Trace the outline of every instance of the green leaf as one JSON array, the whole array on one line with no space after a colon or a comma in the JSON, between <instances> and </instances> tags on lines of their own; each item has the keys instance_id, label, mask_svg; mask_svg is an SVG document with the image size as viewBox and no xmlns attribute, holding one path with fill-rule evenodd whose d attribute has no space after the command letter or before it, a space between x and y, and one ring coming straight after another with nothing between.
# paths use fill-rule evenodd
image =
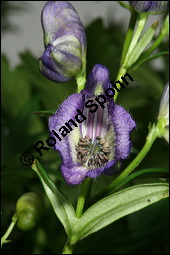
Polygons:
<instances>
[{"instance_id":1,"label":"green leaf","mask_svg":"<svg viewBox=\"0 0 170 255\"><path fill-rule=\"evenodd\" d=\"M143 174L150 173L168 173L168 170L163 168L150 168L148 169L143 169L131 174L121 183L114 189L114 191L118 189L133 179Z\"/></svg>"},{"instance_id":2,"label":"green leaf","mask_svg":"<svg viewBox=\"0 0 170 255\"><path fill-rule=\"evenodd\" d=\"M103 228L124 216L135 212L143 208L164 198L168 197L168 184L159 183L161 184L149 184L137 185L121 191L111 195L101 200L95 204L90 207L82 216L75 226L73 230L74 236L75 234L75 239L79 240Z\"/></svg>"},{"instance_id":3,"label":"green leaf","mask_svg":"<svg viewBox=\"0 0 170 255\"><path fill-rule=\"evenodd\" d=\"M143 58L142 57L138 59L138 61L134 64L135 65L131 67L129 71L133 71L137 69L139 66L148 61L154 60L155 59L161 56L165 55L169 55L169 52L167 51L163 51L165 52L160 52L156 54L154 54L150 56Z\"/></svg>"},{"instance_id":4,"label":"green leaf","mask_svg":"<svg viewBox=\"0 0 170 255\"><path fill-rule=\"evenodd\" d=\"M51 115L55 113L55 111L49 111L51 110L47 111L49 110L44 110L42 111L34 111L33 114L36 114L43 117L46 116L44 117L49 117Z\"/></svg>"},{"instance_id":5,"label":"green leaf","mask_svg":"<svg viewBox=\"0 0 170 255\"><path fill-rule=\"evenodd\" d=\"M38 161L35 159L32 165L32 169L36 172L42 183L45 191L48 197L57 216L63 225L68 236L70 236L71 232L72 229L77 219L75 216L75 212L74 209L66 197L60 192L52 181L49 177L46 172Z\"/></svg>"},{"instance_id":6,"label":"green leaf","mask_svg":"<svg viewBox=\"0 0 170 255\"><path fill-rule=\"evenodd\" d=\"M129 68L137 61L141 54L151 41L155 33L157 27L157 23L154 23L142 36L139 40L135 47L133 49L131 53L129 58L128 59L126 64L125 65L127 69Z\"/></svg>"}]
</instances>

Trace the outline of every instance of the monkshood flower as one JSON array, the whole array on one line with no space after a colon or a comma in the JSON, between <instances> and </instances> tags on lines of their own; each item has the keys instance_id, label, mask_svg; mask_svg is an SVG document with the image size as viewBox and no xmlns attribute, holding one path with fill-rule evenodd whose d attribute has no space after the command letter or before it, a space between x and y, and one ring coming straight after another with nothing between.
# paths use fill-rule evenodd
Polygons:
<instances>
[{"instance_id":1,"label":"monkshood flower","mask_svg":"<svg viewBox=\"0 0 170 255\"><path fill-rule=\"evenodd\" d=\"M129 1L132 6L136 11L140 13L143 12L147 12L151 14L160 14L167 10L169 5L169 2L167 1Z\"/></svg>"},{"instance_id":2,"label":"monkshood flower","mask_svg":"<svg viewBox=\"0 0 170 255\"><path fill-rule=\"evenodd\" d=\"M164 133L163 135L165 139L166 139L168 143L169 141L169 82L168 82L165 88L161 98L159 112L158 117L159 118L157 119L162 118L164 119L166 124L165 125Z\"/></svg>"},{"instance_id":3,"label":"monkshood flower","mask_svg":"<svg viewBox=\"0 0 170 255\"><path fill-rule=\"evenodd\" d=\"M122 107L114 103L113 98L105 96L105 92L108 88L112 88L109 78L109 70L104 66L96 63L88 77L86 88L79 93L74 94L68 97L61 105L54 115L49 118L49 124L50 136L56 139L55 134L60 132L64 138L56 143L53 148L54 150L58 150L62 158L62 163L61 168L62 174L67 184L79 184L86 177L96 178L98 176L102 174L110 175L114 173L116 164L122 160L127 158L130 152L131 148L130 133L136 126L129 113ZM105 98L105 101L101 98ZM100 99L96 101L99 97Z\"/></svg>"},{"instance_id":4,"label":"monkshood flower","mask_svg":"<svg viewBox=\"0 0 170 255\"><path fill-rule=\"evenodd\" d=\"M42 10L42 14L41 18L44 35L44 40L45 50L39 61L40 65L40 69L41 73L51 80L58 82L64 82L69 80L78 75L81 71L85 62L86 54L86 37L84 29L80 19L76 11L72 5L66 1L48 1Z\"/></svg>"}]
</instances>

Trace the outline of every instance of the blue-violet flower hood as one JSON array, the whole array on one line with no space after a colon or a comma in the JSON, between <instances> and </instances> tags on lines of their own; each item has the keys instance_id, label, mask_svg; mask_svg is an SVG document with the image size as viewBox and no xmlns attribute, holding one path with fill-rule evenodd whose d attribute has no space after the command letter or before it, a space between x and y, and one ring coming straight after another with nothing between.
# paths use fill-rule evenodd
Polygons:
<instances>
[{"instance_id":1,"label":"blue-violet flower hood","mask_svg":"<svg viewBox=\"0 0 170 255\"><path fill-rule=\"evenodd\" d=\"M63 102L54 115L49 118L49 124L50 136L55 138L57 141L53 149L59 151L62 158L61 171L66 183L74 185L82 182L85 177L95 178L100 175L103 174L109 175L114 173L116 163L123 159L127 158L130 152L131 148L130 133L136 126L135 122L124 108L114 103L113 98L106 97L105 92L108 88L112 88L109 78L109 71L104 65L96 64L89 75L87 81L86 88L79 93L72 94ZM104 96L107 99L103 109L95 99L99 94ZM58 140L52 131L63 136L61 141ZM98 106L98 109L94 112L96 105ZM95 104L93 108L91 104ZM76 119L74 117L79 114ZM90 100L88 104L85 103Z\"/></svg>"},{"instance_id":2,"label":"blue-violet flower hood","mask_svg":"<svg viewBox=\"0 0 170 255\"><path fill-rule=\"evenodd\" d=\"M69 2L65 1L48 1L43 8L41 16L42 26L44 34L44 42L45 50L43 54L39 60L39 64L40 70L44 76L53 81L58 82L64 82L69 80L77 76L81 71L85 62L86 54L86 49L87 45L85 31L82 23L80 19L78 14L74 8Z\"/></svg>"}]
</instances>

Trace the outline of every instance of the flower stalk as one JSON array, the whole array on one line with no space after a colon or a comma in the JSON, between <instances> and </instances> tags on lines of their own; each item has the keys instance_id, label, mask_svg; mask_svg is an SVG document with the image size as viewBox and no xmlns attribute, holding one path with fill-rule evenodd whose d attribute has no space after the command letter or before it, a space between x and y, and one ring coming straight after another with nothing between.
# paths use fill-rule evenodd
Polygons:
<instances>
[{"instance_id":1,"label":"flower stalk","mask_svg":"<svg viewBox=\"0 0 170 255\"><path fill-rule=\"evenodd\" d=\"M128 29L125 40L123 48L123 50L121 58L121 63L120 68L118 74L116 78L116 82L118 79L121 83L121 77L124 76L130 67L128 64L129 57L131 56L132 51L136 45L143 30L145 25L148 18L148 14L146 13L142 13L138 15L138 18L136 22L137 14L133 11L131 11L131 16ZM117 99L119 91L115 91L114 100L115 102ZM136 24L136 31L134 32L133 33L135 26ZM118 89L120 89L120 85L118 83ZM136 23L137 21L137 25ZM128 65L128 69L127 67Z\"/></svg>"},{"instance_id":2,"label":"flower stalk","mask_svg":"<svg viewBox=\"0 0 170 255\"><path fill-rule=\"evenodd\" d=\"M83 68L80 74L76 77L77 87L77 93L81 93L79 92L84 89L86 82L86 59L84 59L83 64Z\"/></svg>"},{"instance_id":3,"label":"flower stalk","mask_svg":"<svg viewBox=\"0 0 170 255\"><path fill-rule=\"evenodd\" d=\"M69 240L68 240L65 245L63 250L62 254L72 254L73 252L73 244L72 246Z\"/></svg>"},{"instance_id":4,"label":"flower stalk","mask_svg":"<svg viewBox=\"0 0 170 255\"><path fill-rule=\"evenodd\" d=\"M137 22L137 27L132 39L128 50L123 64L125 67L127 63L132 51L136 45L139 39L139 37L140 37L145 25L148 18L148 14L146 13L143 13L139 14Z\"/></svg>"},{"instance_id":5,"label":"flower stalk","mask_svg":"<svg viewBox=\"0 0 170 255\"><path fill-rule=\"evenodd\" d=\"M116 80L117 81L118 81L122 82L122 78L121 77L125 75L127 73L127 69L123 66L121 66L118 73ZM114 101L116 102L119 92L118 89L119 91L121 87L120 84L117 84L117 86L118 90L115 90Z\"/></svg>"},{"instance_id":6,"label":"flower stalk","mask_svg":"<svg viewBox=\"0 0 170 255\"><path fill-rule=\"evenodd\" d=\"M131 42L133 35L134 30L136 23L137 16L136 11L135 13L132 9L131 11L131 15L128 28L125 38L125 39L122 52L121 61L121 66L123 65L124 61L125 58Z\"/></svg>"},{"instance_id":7,"label":"flower stalk","mask_svg":"<svg viewBox=\"0 0 170 255\"><path fill-rule=\"evenodd\" d=\"M81 188L77 203L76 212L76 217L79 218L81 217L85 203L85 200L88 193L91 185L92 183L92 179L90 178L86 178L81 185Z\"/></svg>"},{"instance_id":8,"label":"flower stalk","mask_svg":"<svg viewBox=\"0 0 170 255\"><path fill-rule=\"evenodd\" d=\"M14 227L17 222L18 218L16 213L15 213L12 218L12 221L10 225L5 233L1 239L1 248L3 244L6 243L11 242L11 240L7 240L8 237L12 231Z\"/></svg>"}]
</instances>

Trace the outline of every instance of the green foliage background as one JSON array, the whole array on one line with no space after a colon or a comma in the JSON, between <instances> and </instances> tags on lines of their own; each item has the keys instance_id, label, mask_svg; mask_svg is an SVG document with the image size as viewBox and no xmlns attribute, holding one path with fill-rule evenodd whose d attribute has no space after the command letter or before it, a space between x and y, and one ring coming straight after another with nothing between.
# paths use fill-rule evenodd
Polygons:
<instances>
[{"instance_id":1,"label":"green foliage background","mask_svg":"<svg viewBox=\"0 0 170 255\"><path fill-rule=\"evenodd\" d=\"M60 254L66 241L66 235L61 224L56 217L39 180L29 166L23 166L20 162L20 157L23 152L29 151L38 159L59 188L75 206L80 186L67 186L62 178L59 168L61 161L57 151L45 151L41 158L32 146L39 140L45 141L49 137L48 128L48 117L44 117L33 114L34 111L45 110L56 110L63 100L71 94L76 92L76 85L75 80L61 84L57 84L48 80L39 73L38 66L38 60L30 51L20 53L20 63L14 70L10 66L10 60L5 55L1 55L2 73L2 194L2 235L6 231L14 214L16 201L24 192L35 192L43 197L45 206L43 217L39 225L29 232L23 232L15 227L10 237L13 242L3 245L3 254L56 254ZM102 230L81 241L75 248L75 254L162 254L168 254L168 200L165 199L140 211L121 219ZM168 57L162 57L164 68L162 72L154 69L153 62L143 65L137 70L131 74L135 81L121 92L117 102L129 111L138 125L132 136L134 150L122 167L124 169L142 147L148 130L149 122L156 121L161 94L168 79ZM122 31L121 24L115 23L113 16L107 29L100 18L96 20L86 28L88 45L87 56L87 73L88 75L94 64L99 63L108 67L111 73L110 77L113 82L116 78L125 35ZM158 139L149 153L136 170L148 168L168 168L168 145L164 139ZM129 182L126 186L142 183L156 182L167 179L167 173L153 173L143 175ZM97 195L114 177L101 176L93 183L92 195ZM161 44L161 50L168 50L168 43Z\"/></svg>"}]
</instances>

